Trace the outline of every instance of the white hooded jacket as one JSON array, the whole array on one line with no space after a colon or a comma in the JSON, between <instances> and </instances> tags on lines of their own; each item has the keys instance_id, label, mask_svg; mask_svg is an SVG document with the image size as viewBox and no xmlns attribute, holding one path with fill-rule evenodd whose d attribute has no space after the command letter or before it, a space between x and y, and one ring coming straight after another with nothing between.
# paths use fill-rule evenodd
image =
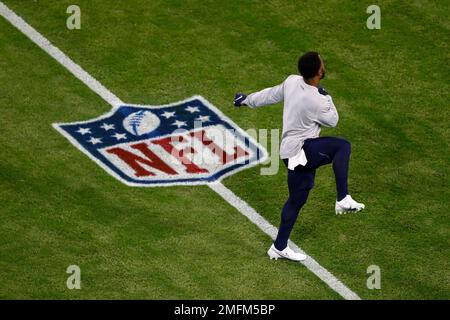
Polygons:
<instances>
[{"instance_id":1,"label":"white hooded jacket","mask_svg":"<svg viewBox=\"0 0 450 320\"><path fill-rule=\"evenodd\" d=\"M297 75L291 75L282 83L274 87L264 89L260 91L247 95L249 96L242 102L252 108L278 103L284 100L282 141L280 148L280 159L295 158L303 165L306 164L306 158L302 149L303 144L306 139L320 137L321 126L330 127L334 127L338 124L339 117L335 106L330 95L320 94L318 88L307 84L301 76Z\"/></svg>"}]
</instances>

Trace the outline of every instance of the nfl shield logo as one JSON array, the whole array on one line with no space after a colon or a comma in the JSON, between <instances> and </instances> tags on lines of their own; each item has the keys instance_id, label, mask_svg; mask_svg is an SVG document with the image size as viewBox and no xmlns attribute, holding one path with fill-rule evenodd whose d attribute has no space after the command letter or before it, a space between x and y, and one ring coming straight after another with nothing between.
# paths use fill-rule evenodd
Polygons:
<instances>
[{"instance_id":1,"label":"nfl shield logo","mask_svg":"<svg viewBox=\"0 0 450 320\"><path fill-rule=\"evenodd\" d=\"M205 99L199 95L171 105L154 106L133 105L127 104L116 107L110 112L92 120L69 123L59 123L52 125L71 142L110 174L129 186L160 186L190 184L205 184L220 180L226 176L264 161L268 155L265 149Z\"/></svg>"}]
</instances>

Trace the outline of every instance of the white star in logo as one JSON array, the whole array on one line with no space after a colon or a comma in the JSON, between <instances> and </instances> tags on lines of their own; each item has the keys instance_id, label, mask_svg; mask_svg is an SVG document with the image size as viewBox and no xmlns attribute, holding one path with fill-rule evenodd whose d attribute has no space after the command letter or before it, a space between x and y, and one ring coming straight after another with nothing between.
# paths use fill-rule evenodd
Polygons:
<instances>
[{"instance_id":1,"label":"white star in logo","mask_svg":"<svg viewBox=\"0 0 450 320\"><path fill-rule=\"evenodd\" d=\"M210 116L200 116L196 119L195 120L197 121L206 122L210 121Z\"/></svg>"},{"instance_id":2,"label":"white star in logo","mask_svg":"<svg viewBox=\"0 0 450 320\"><path fill-rule=\"evenodd\" d=\"M111 136L115 138L118 140L126 139L126 135L125 133L119 134L120 133L116 133L113 135Z\"/></svg>"},{"instance_id":3,"label":"white star in logo","mask_svg":"<svg viewBox=\"0 0 450 320\"><path fill-rule=\"evenodd\" d=\"M103 123L102 126L99 127L103 129L106 131L115 129L114 124L109 124Z\"/></svg>"},{"instance_id":4,"label":"white star in logo","mask_svg":"<svg viewBox=\"0 0 450 320\"><path fill-rule=\"evenodd\" d=\"M181 121L177 120L171 125L175 125L179 128L183 126L186 126L186 122L185 121Z\"/></svg>"},{"instance_id":5,"label":"white star in logo","mask_svg":"<svg viewBox=\"0 0 450 320\"><path fill-rule=\"evenodd\" d=\"M88 133L90 134L91 132L89 128L84 128L80 127L76 132L81 133L79 134L84 135Z\"/></svg>"},{"instance_id":6,"label":"white star in logo","mask_svg":"<svg viewBox=\"0 0 450 320\"><path fill-rule=\"evenodd\" d=\"M91 143L94 145L100 143L102 143L101 138L97 138L91 137L90 140L87 141Z\"/></svg>"},{"instance_id":7,"label":"white star in logo","mask_svg":"<svg viewBox=\"0 0 450 320\"><path fill-rule=\"evenodd\" d=\"M167 119L168 119L175 116L175 112L170 112L166 111L162 114L160 115L164 117Z\"/></svg>"},{"instance_id":8,"label":"white star in logo","mask_svg":"<svg viewBox=\"0 0 450 320\"><path fill-rule=\"evenodd\" d=\"M198 107L194 107L188 106L189 107L185 108L185 110L191 113L198 112L199 112L199 108Z\"/></svg>"}]
</instances>

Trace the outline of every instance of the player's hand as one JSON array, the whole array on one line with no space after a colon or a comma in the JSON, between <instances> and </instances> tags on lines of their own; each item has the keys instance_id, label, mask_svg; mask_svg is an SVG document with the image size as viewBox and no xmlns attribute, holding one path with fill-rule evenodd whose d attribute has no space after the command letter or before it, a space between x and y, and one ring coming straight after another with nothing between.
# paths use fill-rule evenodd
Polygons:
<instances>
[{"instance_id":1,"label":"player's hand","mask_svg":"<svg viewBox=\"0 0 450 320\"><path fill-rule=\"evenodd\" d=\"M239 107L243 105L246 105L242 103L245 99L246 99L247 95L243 93L236 93L234 99L234 106Z\"/></svg>"},{"instance_id":2,"label":"player's hand","mask_svg":"<svg viewBox=\"0 0 450 320\"><path fill-rule=\"evenodd\" d=\"M326 96L327 95L329 95L327 91L323 87L319 86L318 89L319 93Z\"/></svg>"}]
</instances>

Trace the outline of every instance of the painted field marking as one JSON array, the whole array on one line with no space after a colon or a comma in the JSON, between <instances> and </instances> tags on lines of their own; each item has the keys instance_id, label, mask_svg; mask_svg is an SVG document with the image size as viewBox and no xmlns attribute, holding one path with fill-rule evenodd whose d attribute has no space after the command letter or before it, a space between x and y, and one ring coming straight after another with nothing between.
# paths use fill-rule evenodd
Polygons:
<instances>
[{"instance_id":1,"label":"painted field marking","mask_svg":"<svg viewBox=\"0 0 450 320\"><path fill-rule=\"evenodd\" d=\"M112 106L116 107L124 103L98 81L84 70L47 39L27 23L19 16L0 1L0 15L2 16L32 41L52 57L92 90L96 93ZM240 198L220 182L214 182L207 185L228 203L240 212L265 233L273 239L275 239L278 229L271 224L246 202ZM312 272L332 289L339 294L345 299L350 300L360 300L359 296L345 285L331 273L308 255L307 259L301 262L304 266ZM290 246L300 252L307 254L294 243L290 241Z\"/></svg>"}]
</instances>

